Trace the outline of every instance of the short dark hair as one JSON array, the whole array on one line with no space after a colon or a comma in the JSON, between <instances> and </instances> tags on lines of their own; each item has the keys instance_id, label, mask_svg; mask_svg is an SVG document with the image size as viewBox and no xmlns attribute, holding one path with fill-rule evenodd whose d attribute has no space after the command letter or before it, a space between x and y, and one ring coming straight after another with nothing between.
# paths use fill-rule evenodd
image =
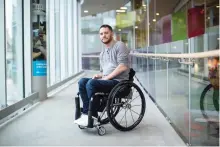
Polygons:
<instances>
[{"instance_id":1,"label":"short dark hair","mask_svg":"<svg viewBox=\"0 0 220 147\"><path fill-rule=\"evenodd\" d=\"M108 28L112 33L113 31L113 30L111 26L106 24L104 24L100 27L99 31L101 28Z\"/></svg>"}]
</instances>

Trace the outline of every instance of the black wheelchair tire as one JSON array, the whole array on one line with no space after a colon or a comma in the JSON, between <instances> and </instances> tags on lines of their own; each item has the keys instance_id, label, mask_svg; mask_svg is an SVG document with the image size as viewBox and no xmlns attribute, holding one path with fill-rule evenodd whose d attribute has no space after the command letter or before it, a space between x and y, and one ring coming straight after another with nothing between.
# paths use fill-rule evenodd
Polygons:
<instances>
[{"instance_id":1,"label":"black wheelchair tire","mask_svg":"<svg viewBox=\"0 0 220 147\"><path fill-rule=\"evenodd\" d=\"M205 119L208 119L209 118L206 113L205 111L204 104L205 96L208 91L212 88L212 85L210 84L206 86L201 95L200 100L200 109L202 114ZM219 111L219 101L214 99L215 98L211 98L213 99L213 103L216 111Z\"/></svg>"},{"instance_id":2,"label":"black wheelchair tire","mask_svg":"<svg viewBox=\"0 0 220 147\"><path fill-rule=\"evenodd\" d=\"M114 87L109 95L107 103L107 112L108 118L111 124L117 129L121 131L129 131L135 128L142 120L144 116L146 107L146 103L144 95L140 88L134 83L131 81L123 81L125 82L121 82ZM128 84L130 86L135 87L135 88L138 92L140 95L142 103L142 106L141 113L138 119L134 124L129 127L124 127L117 123L117 122L114 118L116 117L111 114L111 107L110 109L111 105L113 99L114 101L114 96L118 89L119 91L120 87L126 85L124 84Z\"/></svg>"}]
</instances>

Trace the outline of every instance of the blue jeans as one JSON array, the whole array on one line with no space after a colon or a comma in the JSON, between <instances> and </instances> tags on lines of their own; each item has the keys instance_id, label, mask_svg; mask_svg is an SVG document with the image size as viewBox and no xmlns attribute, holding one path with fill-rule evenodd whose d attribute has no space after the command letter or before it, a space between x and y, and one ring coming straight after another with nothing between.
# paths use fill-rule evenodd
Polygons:
<instances>
[{"instance_id":1,"label":"blue jeans","mask_svg":"<svg viewBox=\"0 0 220 147\"><path fill-rule=\"evenodd\" d=\"M117 85L119 82L115 80L107 80L95 79L87 78L83 78L78 82L79 86L79 91L81 98L83 102L83 113L88 114L89 104L91 97L97 92L102 92L107 93L111 91L115 85Z\"/></svg>"}]
</instances>

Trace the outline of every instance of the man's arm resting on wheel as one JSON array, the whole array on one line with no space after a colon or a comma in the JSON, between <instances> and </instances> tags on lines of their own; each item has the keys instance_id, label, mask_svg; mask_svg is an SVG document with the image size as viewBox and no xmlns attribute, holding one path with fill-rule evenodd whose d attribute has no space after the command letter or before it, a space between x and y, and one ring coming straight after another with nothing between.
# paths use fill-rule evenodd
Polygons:
<instances>
[{"instance_id":1,"label":"man's arm resting on wheel","mask_svg":"<svg viewBox=\"0 0 220 147\"><path fill-rule=\"evenodd\" d=\"M127 70L128 70L128 66L127 66L124 64L119 64L117 67L112 73L102 79L105 80L111 80L112 79L123 72Z\"/></svg>"}]
</instances>

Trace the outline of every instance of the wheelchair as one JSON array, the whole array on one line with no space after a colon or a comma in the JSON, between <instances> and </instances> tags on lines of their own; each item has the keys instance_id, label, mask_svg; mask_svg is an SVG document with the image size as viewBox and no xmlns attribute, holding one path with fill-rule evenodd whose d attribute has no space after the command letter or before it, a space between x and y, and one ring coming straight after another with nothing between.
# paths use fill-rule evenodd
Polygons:
<instances>
[{"instance_id":1,"label":"wheelchair","mask_svg":"<svg viewBox=\"0 0 220 147\"><path fill-rule=\"evenodd\" d=\"M129 80L122 81L117 84L109 93L105 93L99 92L95 93L93 97L91 99L89 104L88 119L88 125L86 126L79 126L80 129L91 128L97 128L98 134L101 136L105 135L106 131L106 129L102 126L109 123L110 122L117 130L122 131L129 131L135 128L142 120L144 116L146 107L146 104L144 95L141 90L133 81L134 81L135 72L131 67L129 74ZM80 106L80 96L78 92L77 96L78 95L75 99L76 110L75 113L75 119L78 119L81 115L82 109ZM93 117L94 111L99 113L97 117ZM140 109L137 113L137 107L140 106ZM127 120L128 120L132 121L131 122L129 126ZM121 110L125 110L125 112L121 114ZM131 102L135 102L134 105L131 105ZM94 125L94 120L96 120L96 122ZM121 120L125 119L125 121ZM139 100L139 102L136 101Z\"/></svg>"}]
</instances>

